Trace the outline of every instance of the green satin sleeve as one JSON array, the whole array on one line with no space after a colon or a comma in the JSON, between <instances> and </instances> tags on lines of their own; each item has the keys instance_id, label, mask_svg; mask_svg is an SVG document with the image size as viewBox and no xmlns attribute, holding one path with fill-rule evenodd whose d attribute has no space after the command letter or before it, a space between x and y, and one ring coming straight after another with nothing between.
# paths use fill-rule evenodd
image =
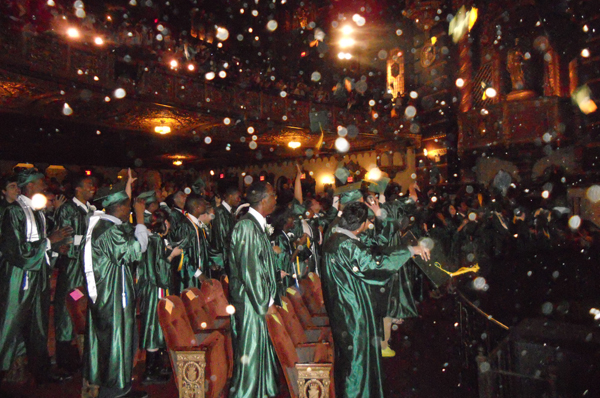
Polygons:
<instances>
[{"instance_id":1,"label":"green satin sleeve","mask_svg":"<svg viewBox=\"0 0 600 398\"><path fill-rule=\"evenodd\" d=\"M170 269L171 265L167 260L168 255L166 246L162 238L158 235L153 234L149 236L148 250L144 254L138 270L138 283L150 283L151 285L165 289L169 288L170 284Z\"/></svg>"},{"instance_id":2,"label":"green satin sleeve","mask_svg":"<svg viewBox=\"0 0 600 398\"><path fill-rule=\"evenodd\" d=\"M383 285L394 272L399 270L411 257L410 251L406 248L392 248L387 255L375 255L361 242L348 239L340 244L339 248L342 265L346 267L356 276L364 280L366 283L376 285Z\"/></svg>"},{"instance_id":3,"label":"green satin sleeve","mask_svg":"<svg viewBox=\"0 0 600 398\"><path fill-rule=\"evenodd\" d=\"M36 223L41 239L33 242L28 242L26 234L26 219L25 214L21 207L17 204L11 204L5 211L1 229L2 233L2 239L0 239L0 251L3 256L3 261L7 261L11 265L27 271L38 271L47 265L45 256L48 242L45 238L45 231L43 231L41 220L39 212L34 212Z\"/></svg>"}]
</instances>

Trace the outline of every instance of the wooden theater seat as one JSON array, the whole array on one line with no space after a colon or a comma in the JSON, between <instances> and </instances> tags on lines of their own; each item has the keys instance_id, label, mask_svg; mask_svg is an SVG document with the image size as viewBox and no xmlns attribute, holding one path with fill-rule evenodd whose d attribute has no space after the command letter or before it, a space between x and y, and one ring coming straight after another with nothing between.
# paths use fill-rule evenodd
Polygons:
<instances>
[{"instance_id":1,"label":"wooden theater seat","mask_svg":"<svg viewBox=\"0 0 600 398\"><path fill-rule=\"evenodd\" d=\"M206 300L200 289L193 287L184 290L181 294L181 298L186 310L187 315L192 327L195 332L202 330L219 329L230 329L230 321L229 317L213 317L209 312L206 305Z\"/></svg>"},{"instance_id":2,"label":"wooden theater seat","mask_svg":"<svg viewBox=\"0 0 600 398\"><path fill-rule=\"evenodd\" d=\"M202 297L204 300L204 306L208 313L214 318L225 317L229 318L230 314L226 311L229 304L228 300L224 292L220 281L213 279L209 279L202 282L201 289Z\"/></svg>"},{"instance_id":3,"label":"wooden theater seat","mask_svg":"<svg viewBox=\"0 0 600 398\"><path fill-rule=\"evenodd\" d=\"M329 344L325 343L307 343L295 345L289 335L275 306L271 306L266 317L269 334L285 377L291 398L308 397L333 397L332 368L332 363L327 360Z\"/></svg>"},{"instance_id":4,"label":"wooden theater seat","mask_svg":"<svg viewBox=\"0 0 600 398\"><path fill-rule=\"evenodd\" d=\"M297 316L305 330L315 326L329 326L329 320L326 315L312 315L307 308L305 303L299 290L295 287L290 287L286 289L286 297L288 297L292 303Z\"/></svg>"},{"instance_id":5,"label":"wooden theater seat","mask_svg":"<svg viewBox=\"0 0 600 398\"><path fill-rule=\"evenodd\" d=\"M333 361L333 340L330 327L326 326L311 326L307 328L304 328L297 315L291 301L288 296L282 296L282 307L277 306L278 311L291 338L295 345L311 342L320 342L327 341L331 345L330 356L330 361Z\"/></svg>"},{"instance_id":6,"label":"wooden theater seat","mask_svg":"<svg viewBox=\"0 0 600 398\"><path fill-rule=\"evenodd\" d=\"M233 353L230 317L219 317L215 318L210 315L203 306L205 300L200 289L192 287L184 290L181 295L182 301L186 310L187 315L193 330L196 335L197 339L202 339L202 335L216 330L221 332L225 336L226 342L226 350L228 365L228 377L232 377L233 367Z\"/></svg>"},{"instance_id":7,"label":"wooden theater seat","mask_svg":"<svg viewBox=\"0 0 600 398\"><path fill-rule=\"evenodd\" d=\"M320 278L316 273L310 272L307 277L300 280L300 287L302 291L302 296L310 313L313 315L326 315L325 307Z\"/></svg>"},{"instance_id":8,"label":"wooden theater seat","mask_svg":"<svg viewBox=\"0 0 600 398\"><path fill-rule=\"evenodd\" d=\"M179 392L179 397L201 397L216 398L225 396L228 376L228 367L225 336L220 331L214 331L210 333L197 335L193 331L182 301L178 296L169 296L160 300L157 311L169 353Z\"/></svg>"}]
</instances>

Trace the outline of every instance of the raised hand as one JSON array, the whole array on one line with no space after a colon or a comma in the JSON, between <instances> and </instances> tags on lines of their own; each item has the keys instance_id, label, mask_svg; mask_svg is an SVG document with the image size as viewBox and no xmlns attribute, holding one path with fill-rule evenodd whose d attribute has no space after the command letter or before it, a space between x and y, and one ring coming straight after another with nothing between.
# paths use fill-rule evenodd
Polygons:
<instances>
[{"instance_id":1,"label":"raised hand","mask_svg":"<svg viewBox=\"0 0 600 398\"><path fill-rule=\"evenodd\" d=\"M71 236L73 232L73 228L69 226L67 226L60 229L54 231L48 238L49 239L51 244L54 244L63 240Z\"/></svg>"}]
</instances>

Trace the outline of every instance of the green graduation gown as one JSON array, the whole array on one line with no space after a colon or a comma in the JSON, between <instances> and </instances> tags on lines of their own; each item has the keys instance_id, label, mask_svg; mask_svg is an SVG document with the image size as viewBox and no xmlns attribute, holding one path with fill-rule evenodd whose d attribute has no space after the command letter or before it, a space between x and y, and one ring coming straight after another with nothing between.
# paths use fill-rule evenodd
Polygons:
<instances>
[{"instance_id":1,"label":"green graduation gown","mask_svg":"<svg viewBox=\"0 0 600 398\"><path fill-rule=\"evenodd\" d=\"M180 292L188 288L193 287L200 288L200 283L198 279L195 275L198 270L204 272L205 265L202 261L202 245L206 240L200 228L195 227L192 221L185 217L171 227L170 236L170 241L175 242L180 242L180 247L184 253L178 257L179 261L175 264L177 272L177 279L179 282L176 287Z\"/></svg>"},{"instance_id":2,"label":"green graduation gown","mask_svg":"<svg viewBox=\"0 0 600 398\"><path fill-rule=\"evenodd\" d=\"M383 391L381 378L380 347L380 338L377 334L376 320L371 300L371 285L383 286L391 275L401 267L411 256L409 249L396 248L387 255L375 256L350 232L339 227L324 244L323 257L322 278L326 308L330 319L335 348L335 371L336 396L342 398L383 398Z\"/></svg>"},{"instance_id":3,"label":"green graduation gown","mask_svg":"<svg viewBox=\"0 0 600 398\"><path fill-rule=\"evenodd\" d=\"M20 198L6 207L2 223L0 241L0 296L0 353L0 370L8 371L16 354L18 345L22 340L29 341L27 354L31 358L30 363L35 367L34 372L43 372L50 364L47 347L48 333L48 317L50 302L50 281L51 271L47 254L48 244L45 228L45 219L42 211L32 211L33 217L30 226L22 203ZM37 233L37 238L33 230L33 225ZM38 373L35 377L44 375Z\"/></svg>"},{"instance_id":4,"label":"green graduation gown","mask_svg":"<svg viewBox=\"0 0 600 398\"><path fill-rule=\"evenodd\" d=\"M277 358L267 330L266 314L277 293L275 274L275 256L267 234L252 213L248 213L240 219L233 229L230 252L230 300L236 311L231 320L232 324L234 351L234 367L229 398L250 398L275 397L278 391Z\"/></svg>"},{"instance_id":5,"label":"green graduation gown","mask_svg":"<svg viewBox=\"0 0 600 398\"><path fill-rule=\"evenodd\" d=\"M420 279L420 271L414 262L410 261L396 273L392 276L385 290L387 298L387 308L386 315L390 317L398 319L418 316L417 302L415 297L414 286ZM377 232L380 237L389 246L397 246L402 244L400 232L400 223L403 217L409 217L414 211L414 201L407 199L400 199L391 202L387 202L381 205L382 210L385 216L378 220L377 227Z\"/></svg>"},{"instance_id":6,"label":"green graduation gown","mask_svg":"<svg viewBox=\"0 0 600 398\"><path fill-rule=\"evenodd\" d=\"M144 255L137 269L137 287L140 316L140 324L141 336L140 347L147 349L156 349L165 348L164 337L158 321L157 308L160 298L168 296L166 291L169 287L170 279L170 264L167 259L168 255L167 248L163 238L156 234L151 234L149 237L148 248Z\"/></svg>"},{"instance_id":7,"label":"green graduation gown","mask_svg":"<svg viewBox=\"0 0 600 398\"><path fill-rule=\"evenodd\" d=\"M93 227L94 217L89 221L88 238L91 230L91 264L84 260L86 271L91 266L93 274L86 273L86 279L89 296L96 290L97 298L89 297L84 353L84 377L92 384L98 385L102 388L125 388L131 384L134 354L137 348L135 343L137 332L135 319L136 309L134 282L132 269L134 262L141 261L144 249L136 239L134 233L134 227L128 223L122 223L114 217L104 216ZM90 279L92 274L95 282L95 289L91 287ZM86 254L84 249L84 259Z\"/></svg>"},{"instance_id":8,"label":"green graduation gown","mask_svg":"<svg viewBox=\"0 0 600 398\"><path fill-rule=\"evenodd\" d=\"M188 219L184 216L184 211L175 206L169 211L169 219L171 223L171 226L167 237L174 245L182 247L185 242L187 245L187 238L175 239L181 235L180 230L180 224ZM171 267L170 294L180 294L181 280L179 271L179 266L183 264L183 254L174 258L171 263Z\"/></svg>"},{"instance_id":9,"label":"green graduation gown","mask_svg":"<svg viewBox=\"0 0 600 398\"><path fill-rule=\"evenodd\" d=\"M289 274L283 278L278 278L278 295L280 296L284 295L287 288L296 284L296 279L292 276L297 273L297 268L295 263L293 263L291 258L294 250L289 237L287 236L286 232L279 230L274 233L271 237L272 246L278 246L281 250L281 254L275 254L276 266L276 278L279 271L283 271Z\"/></svg>"},{"instance_id":10,"label":"green graduation gown","mask_svg":"<svg viewBox=\"0 0 600 398\"><path fill-rule=\"evenodd\" d=\"M76 336L73 327L72 321L66 306L66 299L68 294L76 288L84 285L83 259L81 255L85 240L85 236L87 232L87 226L88 216L92 214L93 210L89 209L85 209L72 200L66 202L58 209L56 217L56 227L59 229L68 226L73 227L73 243L69 248L67 254L59 256L56 265L59 271L57 279L54 301L54 318L57 341L67 342L73 340Z\"/></svg>"},{"instance_id":11,"label":"green graduation gown","mask_svg":"<svg viewBox=\"0 0 600 398\"><path fill-rule=\"evenodd\" d=\"M224 267L226 273L230 272L227 259L228 248L230 243L231 232L235 223L235 216L230 212L221 204L221 205L215 208L215 217L211 223L212 228L211 235L211 245L216 254L221 257Z\"/></svg>"}]
</instances>

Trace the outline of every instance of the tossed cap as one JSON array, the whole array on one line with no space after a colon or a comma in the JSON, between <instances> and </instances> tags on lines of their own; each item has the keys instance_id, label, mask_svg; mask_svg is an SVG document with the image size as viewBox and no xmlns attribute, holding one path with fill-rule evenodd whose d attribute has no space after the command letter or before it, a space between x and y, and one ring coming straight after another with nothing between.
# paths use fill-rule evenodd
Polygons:
<instances>
[{"instance_id":1,"label":"tossed cap","mask_svg":"<svg viewBox=\"0 0 600 398\"><path fill-rule=\"evenodd\" d=\"M45 178L44 174L40 173L36 168L30 168L19 171L16 176L17 182L18 187L22 187L26 185L31 182L38 180L36 179L41 179Z\"/></svg>"}]
</instances>

